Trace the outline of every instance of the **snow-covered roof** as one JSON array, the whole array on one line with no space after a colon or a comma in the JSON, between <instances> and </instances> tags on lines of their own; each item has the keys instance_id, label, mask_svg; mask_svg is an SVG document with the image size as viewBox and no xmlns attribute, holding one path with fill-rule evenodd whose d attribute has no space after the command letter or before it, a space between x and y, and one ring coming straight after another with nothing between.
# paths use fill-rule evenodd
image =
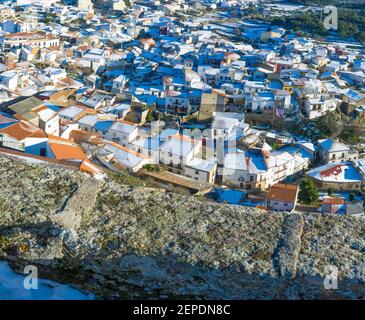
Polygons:
<instances>
[{"instance_id":1,"label":"snow-covered roof","mask_svg":"<svg viewBox=\"0 0 365 320\"><path fill-rule=\"evenodd\" d=\"M211 172L214 168L216 165L216 163L215 162L197 158L193 157L190 161L186 163L186 166L200 171Z\"/></svg>"},{"instance_id":2,"label":"snow-covered roof","mask_svg":"<svg viewBox=\"0 0 365 320\"><path fill-rule=\"evenodd\" d=\"M172 136L165 142L161 145L160 150L160 151L165 152L171 153L175 155L182 156L187 156L192 150L195 146L197 142L197 141L186 136L177 134L177 135Z\"/></svg>"},{"instance_id":3,"label":"snow-covered roof","mask_svg":"<svg viewBox=\"0 0 365 320\"><path fill-rule=\"evenodd\" d=\"M60 116L68 117L72 118L76 116L82 112L84 111L84 109L80 107L75 106L71 106L64 109L59 112Z\"/></svg>"},{"instance_id":4,"label":"snow-covered roof","mask_svg":"<svg viewBox=\"0 0 365 320\"><path fill-rule=\"evenodd\" d=\"M346 145L340 142L330 139L319 139L318 142L320 148L328 152L335 152L348 151L350 148Z\"/></svg>"},{"instance_id":5,"label":"snow-covered roof","mask_svg":"<svg viewBox=\"0 0 365 320\"><path fill-rule=\"evenodd\" d=\"M77 121L80 124L92 127L94 126L98 119L98 116L96 115L85 115Z\"/></svg>"},{"instance_id":6,"label":"snow-covered roof","mask_svg":"<svg viewBox=\"0 0 365 320\"><path fill-rule=\"evenodd\" d=\"M133 131L137 129L137 125L133 124L134 123L129 123L121 120L116 122L110 127L110 131L111 130L127 134L131 134Z\"/></svg>"},{"instance_id":7,"label":"snow-covered roof","mask_svg":"<svg viewBox=\"0 0 365 320\"><path fill-rule=\"evenodd\" d=\"M357 182L361 182L363 179L362 175L359 172L351 163L347 162L338 162L336 163L330 163L307 172L307 175L321 181L339 183Z\"/></svg>"},{"instance_id":8,"label":"snow-covered roof","mask_svg":"<svg viewBox=\"0 0 365 320\"><path fill-rule=\"evenodd\" d=\"M225 155L224 164L224 172L226 169L247 171L247 166L246 161L245 154L242 150L242 152L232 152Z\"/></svg>"}]
</instances>

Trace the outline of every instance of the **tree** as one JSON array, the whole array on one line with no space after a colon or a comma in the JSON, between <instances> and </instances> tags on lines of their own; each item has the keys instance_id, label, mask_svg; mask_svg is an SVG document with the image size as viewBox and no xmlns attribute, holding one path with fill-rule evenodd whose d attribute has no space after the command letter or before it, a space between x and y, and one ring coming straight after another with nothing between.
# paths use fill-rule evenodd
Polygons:
<instances>
[{"instance_id":1,"label":"tree","mask_svg":"<svg viewBox=\"0 0 365 320\"><path fill-rule=\"evenodd\" d=\"M300 184L300 189L298 197L300 202L306 204L314 204L317 202L318 198L318 192L317 188L312 180L306 179L307 180L303 180Z\"/></svg>"},{"instance_id":2,"label":"tree","mask_svg":"<svg viewBox=\"0 0 365 320\"><path fill-rule=\"evenodd\" d=\"M153 111L150 109L147 114L146 119L147 122L149 122L153 121L154 117L153 116Z\"/></svg>"}]
</instances>

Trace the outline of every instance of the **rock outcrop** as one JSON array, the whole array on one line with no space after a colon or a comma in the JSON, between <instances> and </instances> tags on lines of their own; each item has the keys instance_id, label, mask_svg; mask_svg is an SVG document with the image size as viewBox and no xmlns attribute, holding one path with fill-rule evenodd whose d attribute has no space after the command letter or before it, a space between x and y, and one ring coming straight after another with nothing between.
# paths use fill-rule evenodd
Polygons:
<instances>
[{"instance_id":1,"label":"rock outcrop","mask_svg":"<svg viewBox=\"0 0 365 320\"><path fill-rule=\"evenodd\" d=\"M324 216L319 214L291 214L269 213L257 209L213 203L203 198L167 192L162 189L128 186L109 180L99 181L76 172L25 163L0 156L0 258L8 260L16 270L21 270L25 264L34 264L40 268L40 274L55 280L72 284L79 289L90 291L100 298L163 298L258 299L341 298L364 299L365 220L361 218ZM326 290L323 285L327 265L335 265L339 271L339 286L337 290Z\"/></svg>"}]
</instances>

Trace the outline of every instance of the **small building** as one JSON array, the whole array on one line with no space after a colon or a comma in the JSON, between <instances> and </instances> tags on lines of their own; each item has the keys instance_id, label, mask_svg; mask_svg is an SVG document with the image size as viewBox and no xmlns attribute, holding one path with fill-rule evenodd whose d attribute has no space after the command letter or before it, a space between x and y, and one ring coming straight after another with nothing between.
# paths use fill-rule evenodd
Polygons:
<instances>
[{"instance_id":1,"label":"small building","mask_svg":"<svg viewBox=\"0 0 365 320\"><path fill-rule=\"evenodd\" d=\"M72 106L65 108L60 111L59 114L60 119L68 120L72 121L76 121L86 114L85 112L85 108L77 106Z\"/></svg>"},{"instance_id":2,"label":"small building","mask_svg":"<svg viewBox=\"0 0 365 320\"><path fill-rule=\"evenodd\" d=\"M112 124L108 130L106 136L105 134L105 139L114 141L120 144L121 145L125 146L136 138L138 134L138 126L134 123L123 120L118 120Z\"/></svg>"},{"instance_id":3,"label":"small building","mask_svg":"<svg viewBox=\"0 0 365 320\"><path fill-rule=\"evenodd\" d=\"M34 137L41 138L46 137L46 134L40 129L31 123L26 121L22 120L4 128L0 130L0 147L5 147L21 151L25 151L25 143L27 138L31 137L36 138Z\"/></svg>"},{"instance_id":4,"label":"small building","mask_svg":"<svg viewBox=\"0 0 365 320\"><path fill-rule=\"evenodd\" d=\"M306 173L306 176L314 181L317 186L321 189L345 190L361 191L361 186L364 180L364 178L359 167L350 162L338 162L334 163L329 163L325 165L311 170Z\"/></svg>"},{"instance_id":5,"label":"small building","mask_svg":"<svg viewBox=\"0 0 365 320\"><path fill-rule=\"evenodd\" d=\"M266 205L268 210L275 211L284 211L293 212L295 208L297 202L298 194L299 189L297 185L287 184L283 184L279 183L272 186L269 190L266 197Z\"/></svg>"},{"instance_id":6,"label":"small building","mask_svg":"<svg viewBox=\"0 0 365 320\"><path fill-rule=\"evenodd\" d=\"M177 173L182 175L182 170L185 164L189 162L200 152L202 145L202 141L197 139L192 139L187 136L179 134L169 136L167 140L160 147L160 162L165 165L169 167L168 171Z\"/></svg>"},{"instance_id":7,"label":"small building","mask_svg":"<svg viewBox=\"0 0 365 320\"><path fill-rule=\"evenodd\" d=\"M198 119L201 121L213 119L212 118L215 112L224 112L227 101L227 98L225 94L220 92L221 91L214 90L210 93L203 93L201 97L201 101Z\"/></svg>"},{"instance_id":8,"label":"small building","mask_svg":"<svg viewBox=\"0 0 365 320\"><path fill-rule=\"evenodd\" d=\"M130 149L113 142L106 141L104 140L99 150L97 155L97 159L104 165L108 168L114 171L117 171L122 169L126 169L132 172L138 172L144 165L152 163L152 159Z\"/></svg>"},{"instance_id":9,"label":"small building","mask_svg":"<svg viewBox=\"0 0 365 320\"><path fill-rule=\"evenodd\" d=\"M248 170L246 162L245 153L242 151L236 151L238 152L233 152L225 154L224 162L224 166L222 172L222 182L223 184L237 188L245 188L248 177Z\"/></svg>"},{"instance_id":10,"label":"small building","mask_svg":"<svg viewBox=\"0 0 365 320\"><path fill-rule=\"evenodd\" d=\"M196 180L200 182L205 182L209 183L214 184L216 173L217 168L217 164L215 162L194 157L190 161L185 164L184 173L185 176L191 179Z\"/></svg>"},{"instance_id":11,"label":"small building","mask_svg":"<svg viewBox=\"0 0 365 320\"><path fill-rule=\"evenodd\" d=\"M339 214L345 214L346 212L346 202L344 198L335 198L328 197L324 198L321 205L321 209L320 209L322 213Z\"/></svg>"},{"instance_id":12,"label":"small building","mask_svg":"<svg viewBox=\"0 0 365 320\"><path fill-rule=\"evenodd\" d=\"M318 151L319 156L322 163L325 164L329 162L335 162L352 160L356 160L358 157L358 153L355 151L350 149L350 147L338 141L331 139L321 139L317 141Z\"/></svg>"}]
</instances>

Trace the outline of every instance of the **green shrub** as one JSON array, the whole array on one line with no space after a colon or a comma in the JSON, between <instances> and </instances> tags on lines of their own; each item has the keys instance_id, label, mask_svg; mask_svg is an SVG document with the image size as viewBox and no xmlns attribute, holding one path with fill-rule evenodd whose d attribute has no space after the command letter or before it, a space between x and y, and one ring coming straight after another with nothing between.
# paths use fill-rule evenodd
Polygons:
<instances>
[{"instance_id":1,"label":"green shrub","mask_svg":"<svg viewBox=\"0 0 365 320\"><path fill-rule=\"evenodd\" d=\"M318 192L317 188L312 180L306 179L307 180L303 180L300 184L300 189L298 197L300 202L306 204L316 204L318 200Z\"/></svg>"}]
</instances>

